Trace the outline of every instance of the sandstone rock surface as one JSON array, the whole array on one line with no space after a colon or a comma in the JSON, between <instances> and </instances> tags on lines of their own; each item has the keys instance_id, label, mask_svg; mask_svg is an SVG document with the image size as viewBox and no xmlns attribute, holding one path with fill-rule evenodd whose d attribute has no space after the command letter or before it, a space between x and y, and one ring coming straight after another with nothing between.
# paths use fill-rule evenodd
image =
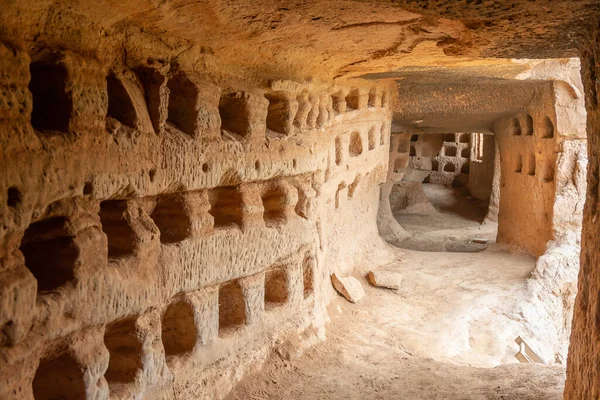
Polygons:
<instances>
[{"instance_id":1,"label":"sandstone rock surface","mask_svg":"<svg viewBox=\"0 0 600 400\"><path fill-rule=\"evenodd\" d=\"M370 283L375 286L385 288L392 289L396 290L400 288L402 277L399 273L394 272L390 271L369 271L368 275L367 275Z\"/></svg>"},{"instance_id":2,"label":"sandstone rock surface","mask_svg":"<svg viewBox=\"0 0 600 400\"><path fill-rule=\"evenodd\" d=\"M343 277L338 277L334 272L331 276L333 286L339 294L346 298L349 302L355 303L359 301L364 297L365 293L363 288L360 282L355 278L351 276Z\"/></svg>"}]
</instances>

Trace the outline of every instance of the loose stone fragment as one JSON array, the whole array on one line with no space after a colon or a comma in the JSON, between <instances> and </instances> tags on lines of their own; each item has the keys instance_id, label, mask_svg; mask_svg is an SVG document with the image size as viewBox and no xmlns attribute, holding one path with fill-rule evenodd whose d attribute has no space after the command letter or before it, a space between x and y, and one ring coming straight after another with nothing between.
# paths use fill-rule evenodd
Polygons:
<instances>
[{"instance_id":1,"label":"loose stone fragment","mask_svg":"<svg viewBox=\"0 0 600 400\"><path fill-rule=\"evenodd\" d=\"M370 271L368 274L368 279L371 284L375 286L380 287L392 289L396 290L400 288L402 277L399 273L392 272L386 271Z\"/></svg>"},{"instance_id":2,"label":"loose stone fragment","mask_svg":"<svg viewBox=\"0 0 600 400\"><path fill-rule=\"evenodd\" d=\"M363 298L365 294L364 290L360 282L355 278L351 276L345 277L339 277L334 273L331 277L332 283L334 288L343 296L349 301L353 303L357 302Z\"/></svg>"}]
</instances>

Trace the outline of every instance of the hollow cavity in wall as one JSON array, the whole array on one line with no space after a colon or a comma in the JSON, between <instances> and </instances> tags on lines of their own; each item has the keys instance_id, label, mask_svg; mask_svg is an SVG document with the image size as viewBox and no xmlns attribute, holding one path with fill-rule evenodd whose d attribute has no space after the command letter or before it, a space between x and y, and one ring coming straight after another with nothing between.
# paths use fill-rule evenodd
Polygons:
<instances>
[{"instance_id":1,"label":"hollow cavity in wall","mask_svg":"<svg viewBox=\"0 0 600 400\"><path fill-rule=\"evenodd\" d=\"M265 309L269 310L286 303L289 296L289 285L287 273L283 266L277 266L265 272L265 280L264 293Z\"/></svg>"},{"instance_id":2,"label":"hollow cavity in wall","mask_svg":"<svg viewBox=\"0 0 600 400\"><path fill-rule=\"evenodd\" d=\"M110 386L114 384L123 383L130 383L134 381L138 373L142 367L142 348L143 344L137 335L135 318L127 318L110 323L106 328L104 338L105 345L109 352L109 364L105 373L105 377Z\"/></svg>"},{"instance_id":3,"label":"hollow cavity in wall","mask_svg":"<svg viewBox=\"0 0 600 400\"><path fill-rule=\"evenodd\" d=\"M246 305L243 290L238 280L228 282L222 285L219 290L219 336L224 336L234 331L239 327L246 323Z\"/></svg>"},{"instance_id":4,"label":"hollow cavity in wall","mask_svg":"<svg viewBox=\"0 0 600 400\"><path fill-rule=\"evenodd\" d=\"M74 237L69 231L67 226L69 221L66 217L53 217L32 223L25 232L21 243L20 250L25 259L25 265L37 280L38 291L51 291L59 288L75 279L74 269L79 254L79 250L74 241Z\"/></svg>"}]
</instances>

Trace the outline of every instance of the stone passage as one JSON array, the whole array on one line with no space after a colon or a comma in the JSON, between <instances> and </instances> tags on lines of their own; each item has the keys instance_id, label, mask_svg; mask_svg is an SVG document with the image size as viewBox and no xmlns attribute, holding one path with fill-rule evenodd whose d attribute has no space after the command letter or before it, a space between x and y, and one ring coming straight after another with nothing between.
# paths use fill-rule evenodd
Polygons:
<instances>
[{"instance_id":1,"label":"stone passage","mask_svg":"<svg viewBox=\"0 0 600 400\"><path fill-rule=\"evenodd\" d=\"M247 372L260 370L267 354L298 354L327 336L328 306L335 297L331 277L349 278L363 265L400 257L386 242L398 246L412 236L393 216L395 198L420 203L397 188L412 187L419 195L423 184L452 186L489 206L485 222L498 222L498 240L538 259L527 286L550 322L539 354L564 365L572 311L576 311L566 399L598 398L594 328L597 286L596 236L597 160L586 161L597 154L598 108L598 6L595 0L518 1L500 5L487 2L342 2L240 1L226 8L215 2L109 2L38 2L23 0L2 3L0 54L0 399L222 399ZM581 252L583 273L577 273Z\"/></svg>"},{"instance_id":2,"label":"stone passage","mask_svg":"<svg viewBox=\"0 0 600 400\"><path fill-rule=\"evenodd\" d=\"M313 85L283 81L247 90L196 75L190 64L163 68L144 55L142 64L105 66L102 61L60 48L47 48L48 56L38 56L17 49L1 68L18 67L30 72L13 81L27 107L0 128L2 137L10 140L14 126L24 131L20 146L3 148L1 156L14 170L2 180L6 197L0 219L11 228L2 231L2 264L7 277L0 280L2 298L10 298L12 312L1 312L2 340L0 350L12 354L12 362L0 364L5 383L0 390L0 399L15 391L36 399L157 397L168 398L174 391L189 399L213 391L218 399L235 383L223 372L253 367L256 354L306 330L328 303L319 286L327 273L316 254L331 235L316 227L329 225L320 219L335 209L329 200L337 196L339 213L345 213L377 196L376 188L383 176L389 100L381 86L359 82L352 86ZM362 170L360 176L353 174L342 199L337 192L348 170ZM8 162L23 151L30 152L21 162ZM360 225L373 217L365 213L355 221ZM333 250L343 244L336 238L329 247Z\"/></svg>"}]
</instances>

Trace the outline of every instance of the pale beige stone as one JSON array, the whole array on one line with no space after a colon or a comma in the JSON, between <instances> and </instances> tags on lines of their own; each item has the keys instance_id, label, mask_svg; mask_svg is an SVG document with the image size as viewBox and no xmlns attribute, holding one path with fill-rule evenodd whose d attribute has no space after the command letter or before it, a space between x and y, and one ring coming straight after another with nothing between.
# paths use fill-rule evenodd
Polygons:
<instances>
[{"instance_id":1,"label":"pale beige stone","mask_svg":"<svg viewBox=\"0 0 600 400\"><path fill-rule=\"evenodd\" d=\"M336 290L340 294L344 297L350 302L355 303L359 301L364 297L365 293L363 288L360 282L355 278L351 276L343 277L338 277L335 273L331 275L331 279L333 286Z\"/></svg>"},{"instance_id":2,"label":"pale beige stone","mask_svg":"<svg viewBox=\"0 0 600 400\"><path fill-rule=\"evenodd\" d=\"M402 277L399 273L388 271L369 271L368 276L369 282L373 285L379 287L387 288L396 290L400 288Z\"/></svg>"}]
</instances>

